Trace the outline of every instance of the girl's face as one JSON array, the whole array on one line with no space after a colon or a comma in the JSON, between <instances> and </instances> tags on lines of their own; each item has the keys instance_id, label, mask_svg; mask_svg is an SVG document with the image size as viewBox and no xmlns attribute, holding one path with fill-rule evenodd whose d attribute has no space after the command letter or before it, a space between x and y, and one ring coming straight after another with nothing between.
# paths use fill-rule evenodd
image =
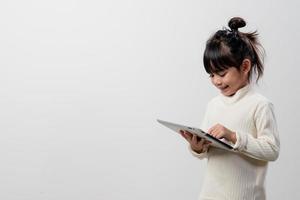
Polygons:
<instances>
[{"instance_id":1,"label":"girl's face","mask_svg":"<svg viewBox=\"0 0 300 200\"><path fill-rule=\"evenodd\" d=\"M242 65L240 70L234 67L231 67L223 71L216 73L211 74L210 77L213 84L213 85L217 87L223 95L227 96L231 96L235 94L238 90L248 84L248 75L251 64L249 67L243 64Z\"/></svg>"}]
</instances>

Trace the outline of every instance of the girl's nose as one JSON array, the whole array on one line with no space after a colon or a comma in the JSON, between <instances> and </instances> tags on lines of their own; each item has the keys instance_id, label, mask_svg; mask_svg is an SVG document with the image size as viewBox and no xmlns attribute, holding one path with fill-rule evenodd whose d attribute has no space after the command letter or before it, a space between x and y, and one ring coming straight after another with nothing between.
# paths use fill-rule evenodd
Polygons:
<instances>
[{"instance_id":1,"label":"girl's nose","mask_svg":"<svg viewBox=\"0 0 300 200\"><path fill-rule=\"evenodd\" d=\"M213 79L213 81L214 85L218 86L222 84L221 79L215 76Z\"/></svg>"}]
</instances>

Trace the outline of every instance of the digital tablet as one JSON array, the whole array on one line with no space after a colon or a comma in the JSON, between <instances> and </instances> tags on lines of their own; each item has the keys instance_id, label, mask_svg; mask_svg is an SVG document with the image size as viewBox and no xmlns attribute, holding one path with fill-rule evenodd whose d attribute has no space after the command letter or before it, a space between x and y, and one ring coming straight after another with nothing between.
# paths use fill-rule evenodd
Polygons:
<instances>
[{"instance_id":1,"label":"digital tablet","mask_svg":"<svg viewBox=\"0 0 300 200\"><path fill-rule=\"evenodd\" d=\"M228 143L214 137L209 134L198 128L187 126L179 124L157 119L158 122L163 125L169 128L178 133L180 133L180 130L184 130L196 135L201 138L203 138L208 141L210 141L212 146L226 150L234 151L233 147Z\"/></svg>"}]
</instances>

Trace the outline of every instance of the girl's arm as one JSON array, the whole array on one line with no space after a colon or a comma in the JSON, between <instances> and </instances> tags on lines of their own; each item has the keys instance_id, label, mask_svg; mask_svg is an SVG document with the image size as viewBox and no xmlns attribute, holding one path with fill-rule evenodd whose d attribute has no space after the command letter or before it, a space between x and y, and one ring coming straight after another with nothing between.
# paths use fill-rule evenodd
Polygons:
<instances>
[{"instance_id":1,"label":"girl's arm","mask_svg":"<svg viewBox=\"0 0 300 200\"><path fill-rule=\"evenodd\" d=\"M255 117L255 123L257 131L257 137L255 137L249 133L236 132L236 142L234 148L243 153L247 155L256 159L267 161L273 161L277 159L279 154L280 146L279 136L277 128L277 125L274 113L273 105L270 103L265 103L256 110Z\"/></svg>"}]
</instances>

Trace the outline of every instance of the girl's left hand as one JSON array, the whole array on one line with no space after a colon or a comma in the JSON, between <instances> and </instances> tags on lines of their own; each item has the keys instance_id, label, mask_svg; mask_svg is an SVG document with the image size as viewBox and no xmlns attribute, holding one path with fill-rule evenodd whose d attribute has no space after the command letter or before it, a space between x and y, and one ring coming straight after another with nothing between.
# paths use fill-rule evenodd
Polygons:
<instances>
[{"instance_id":1,"label":"girl's left hand","mask_svg":"<svg viewBox=\"0 0 300 200\"><path fill-rule=\"evenodd\" d=\"M236 133L228 129L222 125L221 124L217 124L215 125L208 130L208 133L213 136L219 139L224 138L227 140L233 142L231 143L235 143L236 141Z\"/></svg>"}]
</instances>

